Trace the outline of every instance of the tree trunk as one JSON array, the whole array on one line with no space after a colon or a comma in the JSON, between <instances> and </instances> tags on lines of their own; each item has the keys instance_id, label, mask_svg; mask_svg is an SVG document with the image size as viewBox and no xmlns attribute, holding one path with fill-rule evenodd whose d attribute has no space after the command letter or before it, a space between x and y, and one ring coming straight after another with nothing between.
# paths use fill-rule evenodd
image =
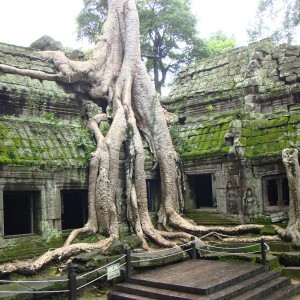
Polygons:
<instances>
[{"instance_id":1,"label":"tree trunk","mask_svg":"<svg viewBox=\"0 0 300 300\"><path fill-rule=\"evenodd\" d=\"M282 152L282 157L284 166L286 170L289 188L289 195L290 199L289 206L289 220L285 235L286 238L292 241L293 245L299 248L300 246L300 210L299 212L300 204L300 171L298 159L298 149L284 149Z\"/></svg>"}]
</instances>

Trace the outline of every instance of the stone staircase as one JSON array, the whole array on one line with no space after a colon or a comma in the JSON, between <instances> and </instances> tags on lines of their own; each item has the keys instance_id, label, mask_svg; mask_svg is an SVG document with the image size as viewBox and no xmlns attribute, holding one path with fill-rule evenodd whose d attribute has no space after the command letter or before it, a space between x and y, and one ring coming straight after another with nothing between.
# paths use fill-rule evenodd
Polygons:
<instances>
[{"instance_id":1,"label":"stone staircase","mask_svg":"<svg viewBox=\"0 0 300 300\"><path fill-rule=\"evenodd\" d=\"M150 270L130 277L127 282L116 285L115 289L108 295L108 299L112 300L127 299L161 299L174 300L172 299L185 300L189 299L222 300L230 299L239 300L270 300L289 299L296 294L300 292L300 285L292 284L290 278L286 277L281 277L278 272L270 271L264 266L247 263L233 263L217 261L203 260L191 260L167 266L162 268Z\"/></svg>"},{"instance_id":2,"label":"stone staircase","mask_svg":"<svg viewBox=\"0 0 300 300\"><path fill-rule=\"evenodd\" d=\"M240 223L236 220L230 218L221 214L214 208L202 208L200 209L191 209L185 210L184 215L186 218L191 219L198 225L215 226L231 226L240 225Z\"/></svg>"}]
</instances>

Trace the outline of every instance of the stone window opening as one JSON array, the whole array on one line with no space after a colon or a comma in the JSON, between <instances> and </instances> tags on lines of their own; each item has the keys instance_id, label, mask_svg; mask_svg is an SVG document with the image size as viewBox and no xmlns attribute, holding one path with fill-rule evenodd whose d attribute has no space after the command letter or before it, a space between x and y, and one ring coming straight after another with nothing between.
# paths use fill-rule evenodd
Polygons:
<instances>
[{"instance_id":1,"label":"stone window opening","mask_svg":"<svg viewBox=\"0 0 300 300\"><path fill-rule=\"evenodd\" d=\"M234 144L234 136L230 135L225 135L224 140L225 138L225 144L228 146L233 146Z\"/></svg>"},{"instance_id":2,"label":"stone window opening","mask_svg":"<svg viewBox=\"0 0 300 300\"><path fill-rule=\"evenodd\" d=\"M265 177L263 180L263 193L265 208L268 211L278 211L283 209L287 209L287 208L289 204L289 192L288 181L285 175L274 175L276 176Z\"/></svg>"},{"instance_id":3,"label":"stone window opening","mask_svg":"<svg viewBox=\"0 0 300 300\"><path fill-rule=\"evenodd\" d=\"M186 117L179 117L179 123L180 125L184 125L186 122Z\"/></svg>"},{"instance_id":4,"label":"stone window opening","mask_svg":"<svg viewBox=\"0 0 300 300\"><path fill-rule=\"evenodd\" d=\"M39 213L40 201L40 192L36 191L3 191L3 197L4 235L5 237L36 234L38 233L38 227L40 215Z\"/></svg>"},{"instance_id":5,"label":"stone window opening","mask_svg":"<svg viewBox=\"0 0 300 300\"><path fill-rule=\"evenodd\" d=\"M61 214L62 230L70 230L83 227L88 219L88 190L73 189L68 190L61 190Z\"/></svg>"}]
</instances>

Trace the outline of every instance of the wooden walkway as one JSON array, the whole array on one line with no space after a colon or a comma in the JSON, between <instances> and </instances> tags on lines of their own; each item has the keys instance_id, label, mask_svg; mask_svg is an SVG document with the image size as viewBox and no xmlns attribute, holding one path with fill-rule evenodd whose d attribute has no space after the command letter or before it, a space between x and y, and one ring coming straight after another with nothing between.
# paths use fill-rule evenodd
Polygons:
<instances>
[{"instance_id":1,"label":"wooden walkway","mask_svg":"<svg viewBox=\"0 0 300 300\"><path fill-rule=\"evenodd\" d=\"M248 263L239 262L235 263L209 260L197 259L199 260L190 260L163 267L145 271L131 276L128 282L118 284L115 291L111 292L108 299L188 299L248 299L263 299L265 300L286 299L300 291L300 285L292 285L290 278L282 277L276 272L270 271L264 266ZM284 294L286 298L279 298L283 296Z\"/></svg>"}]
</instances>

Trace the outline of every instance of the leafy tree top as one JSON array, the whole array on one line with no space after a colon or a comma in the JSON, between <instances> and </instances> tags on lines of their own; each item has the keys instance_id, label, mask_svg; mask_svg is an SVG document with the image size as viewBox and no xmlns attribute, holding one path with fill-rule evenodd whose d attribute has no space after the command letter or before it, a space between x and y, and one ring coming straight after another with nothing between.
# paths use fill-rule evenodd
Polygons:
<instances>
[{"instance_id":1,"label":"leafy tree top","mask_svg":"<svg viewBox=\"0 0 300 300\"><path fill-rule=\"evenodd\" d=\"M160 94L162 85L165 83L168 72L174 74L184 65L191 62L194 57L200 58L208 56L208 51L205 44L197 35L196 25L197 21L195 16L191 12L191 0L137 0L137 6L140 18L141 45L142 51L142 57L146 64L148 71L153 74L156 89ZM78 26L78 38L86 37L90 41L94 41L101 31L108 7L107 0L84 0L84 7L77 18Z\"/></svg>"},{"instance_id":2,"label":"leafy tree top","mask_svg":"<svg viewBox=\"0 0 300 300\"><path fill-rule=\"evenodd\" d=\"M271 37L275 43L293 43L297 29L299 30L300 20L300 0L260 0L257 10L255 21L248 27L247 31L251 42L256 41L262 38L267 37Z\"/></svg>"}]
</instances>

